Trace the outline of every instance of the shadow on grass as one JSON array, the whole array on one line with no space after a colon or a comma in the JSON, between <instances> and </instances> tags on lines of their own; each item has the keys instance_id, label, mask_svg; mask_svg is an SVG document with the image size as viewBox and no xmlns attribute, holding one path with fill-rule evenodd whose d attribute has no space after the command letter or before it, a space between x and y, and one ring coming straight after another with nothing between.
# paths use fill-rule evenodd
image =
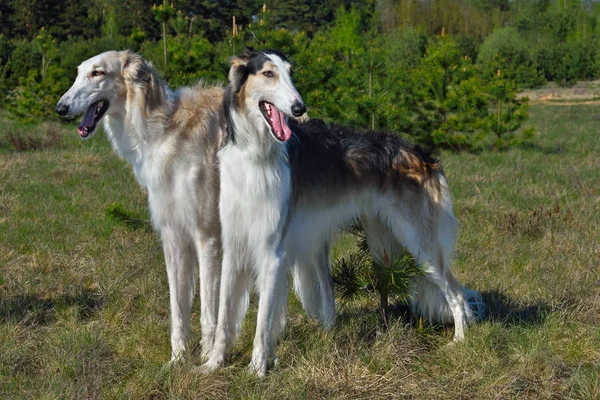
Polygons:
<instances>
[{"instance_id":1,"label":"shadow on grass","mask_svg":"<svg viewBox=\"0 0 600 400\"><path fill-rule=\"evenodd\" d=\"M483 317L483 321L500 322L508 326L539 324L543 323L552 310L550 306L543 302L539 301L533 304L520 304L505 294L498 291L481 292L485 305L485 312Z\"/></svg>"},{"instance_id":2,"label":"shadow on grass","mask_svg":"<svg viewBox=\"0 0 600 400\"><path fill-rule=\"evenodd\" d=\"M336 317L336 329L342 330L347 329L351 329L357 332L357 337L361 337L361 342L368 345L373 344L378 336L387 330L389 326L398 324L413 328L417 327L418 320L411 311L407 304L397 303L390 306L387 316L387 324L384 320L380 312L377 308L367 307L353 307L340 305Z\"/></svg>"},{"instance_id":3,"label":"shadow on grass","mask_svg":"<svg viewBox=\"0 0 600 400\"><path fill-rule=\"evenodd\" d=\"M516 301L505 294L498 291L489 291L481 293L485 306L485 310L481 321L499 322L506 326L531 325L542 325L548 316L555 310L549 305L541 301L530 304L523 304ZM364 343L372 343L379 332L386 330L386 326L381 316L376 309L364 307L355 308L351 307L343 307L338 313L336 320L336 327L353 326L360 331ZM388 320L389 325L399 323L417 330L425 324L430 332L440 332L446 329L451 329L454 324L429 324L413 313L408 305L396 304L389 309Z\"/></svg>"},{"instance_id":4,"label":"shadow on grass","mask_svg":"<svg viewBox=\"0 0 600 400\"><path fill-rule=\"evenodd\" d=\"M132 212L124 208L124 206L118 203L115 203L106 208L105 213L108 218L115 223L124 227L130 231L135 231L141 229L151 232L152 230L152 226L150 220L143 219L136 215Z\"/></svg>"},{"instance_id":5,"label":"shadow on grass","mask_svg":"<svg viewBox=\"0 0 600 400\"><path fill-rule=\"evenodd\" d=\"M6 298L0 297L0 321L3 323L16 323L28 325L48 325L54 323L57 318L57 309L76 306L79 320L87 320L103 307L105 302L101 295L97 292L89 289L79 289L73 294L65 294L52 298L44 298L34 295L19 295Z\"/></svg>"}]
</instances>

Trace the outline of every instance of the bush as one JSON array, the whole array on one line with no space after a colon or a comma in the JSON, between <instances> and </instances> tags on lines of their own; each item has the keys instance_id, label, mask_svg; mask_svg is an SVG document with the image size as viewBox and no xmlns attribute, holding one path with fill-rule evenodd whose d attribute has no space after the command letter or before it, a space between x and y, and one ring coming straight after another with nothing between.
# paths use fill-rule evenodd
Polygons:
<instances>
[{"instance_id":1,"label":"bush","mask_svg":"<svg viewBox=\"0 0 600 400\"><path fill-rule=\"evenodd\" d=\"M483 88L486 84L479 75L477 70L469 58L460 56L456 42L448 36L440 36L437 41L431 44L422 63L413 73L413 87L417 90L413 107L420 125L414 133L421 143L429 147L439 147L450 148L458 150L476 148L484 136L482 131L483 121L487 111L487 99Z\"/></svg>"},{"instance_id":2,"label":"bush","mask_svg":"<svg viewBox=\"0 0 600 400\"><path fill-rule=\"evenodd\" d=\"M27 77L30 70L39 69L41 65L41 56L38 52L34 43L23 39L23 40L8 41L8 43L3 44L3 58L7 57L6 64L0 64L0 86L1 92L0 105L6 105L6 95L13 89L18 86L21 79Z\"/></svg>"},{"instance_id":3,"label":"bush","mask_svg":"<svg viewBox=\"0 0 600 400\"><path fill-rule=\"evenodd\" d=\"M494 30L482 44L477 58L477 62L486 76L491 77L497 74L498 69L506 79L515 80L521 87L536 87L542 85L545 81L543 74L540 70L539 65L529 52L529 44L515 28L509 27Z\"/></svg>"},{"instance_id":4,"label":"bush","mask_svg":"<svg viewBox=\"0 0 600 400\"><path fill-rule=\"evenodd\" d=\"M520 100L515 100L516 88L514 83L506 80L499 76L489 83L487 89L490 100L489 104L490 110L489 114L485 119L488 132L495 136L494 144L497 149L504 149L511 147L518 146L532 139L535 132L532 128L528 128L521 131L518 131L523 122L527 119L528 105L526 101Z\"/></svg>"},{"instance_id":5,"label":"bush","mask_svg":"<svg viewBox=\"0 0 600 400\"><path fill-rule=\"evenodd\" d=\"M67 75L69 81L73 81L77 73L77 68L83 61L100 53L111 50L123 50L130 49L135 51L139 51L139 45L133 39L122 36L115 36L111 38L105 37L91 40L87 40L80 38L73 38L67 41L60 43L59 48L60 50L57 62L64 70Z\"/></svg>"},{"instance_id":6,"label":"bush","mask_svg":"<svg viewBox=\"0 0 600 400\"><path fill-rule=\"evenodd\" d=\"M365 237L359 229L355 228L355 232L360 238L358 249L347 256L335 259L332 268L332 274L337 294L344 301L367 297L376 297L379 301L379 311L386 326L388 322L389 302L390 297L395 301L401 304L408 304L411 294L411 285L415 279L424 275L424 270L404 248L399 254L388 254L386 249L381 249L382 254L377 254L375 261L371 255Z\"/></svg>"},{"instance_id":7,"label":"bush","mask_svg":"<svg viewBox=\"0 0 600 400\"><path fill-rule=\"evenodd\" d=\"M63 69L57 66L51 66L48 69L46 79L42 81L38 70L30 70L26 77L20 78L18 86L9 92L6 101L6 107L16 119L25 124L38 123L46 119L57 119L54 108L61 96L70 87L70 82L66 77Z\"/></svg>"}]
</instances>

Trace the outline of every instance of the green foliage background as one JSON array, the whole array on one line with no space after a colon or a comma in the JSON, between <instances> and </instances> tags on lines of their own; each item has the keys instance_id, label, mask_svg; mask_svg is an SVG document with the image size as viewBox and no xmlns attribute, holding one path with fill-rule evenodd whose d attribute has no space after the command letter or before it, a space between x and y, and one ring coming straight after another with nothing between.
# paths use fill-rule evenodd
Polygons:
<instances>
[{"instance_id":1,"label":"green foliage background","mask_svg":"<svg viewBox=\"0 0 600 400\"><path fill-rule=\"evenodd\" d=\"M13 0L0 3L0 107L8 109L21 123L32 123L53 117L53 106L75 77L77 64L90 57L110 49L133 49L153 61L173 88L202 79L217 83L225 83L229 57L246 45L262 48L278 48L290 55L296 66L295 81L308 106L311 116L359 128L390 130L403 133L424 145L460 150L492 145L503 147L521 143L533 134L521 128L527 117L527 104L516 100L515 95L518 88L535 87L550 81L569 86L579 80L596 78L600 74L599 27L600 9L596 2L567 0L460 0L434 0L427 2L409 0L329 1L301 0L297 2L242 0L232 1L176 1L164 6L143 0L76 2L53 2L46 0Z\"/></svg>"}]
</instances>

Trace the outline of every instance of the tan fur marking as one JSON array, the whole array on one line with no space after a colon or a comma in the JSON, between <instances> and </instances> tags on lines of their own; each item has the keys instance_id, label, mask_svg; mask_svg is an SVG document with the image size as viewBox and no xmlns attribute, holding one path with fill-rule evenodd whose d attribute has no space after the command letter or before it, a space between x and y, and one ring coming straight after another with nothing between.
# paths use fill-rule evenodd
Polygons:
<instances>
[{"instance_id":1,"label":"tan fur marking","mask_svg":"<svg viewBox=\"0 0 600 400\"><path fill-rule=\"evenodd\" d=\"M353 151L351 150L346 153L346 160L347 164L352 170L352 171L356 177L360 178L365 170L365 166L366 162L364 155L361 151Z\"/></svg>"},{"instance_id":2,"label":"tan fur marking","mask_svg":"<svg viewBox=\"0 0 600 400\"><path fill-rule=\"evenodd\" d=\"M179 99L179 106L172 116L169 128L170 131L179 131L182 138L190 138L198 135L199 132L206 132L209 130L208 123L214 115L218 115L221 120L222 118L220 111L223 94L223 89L219 87L206 87L204 84L200 83L195 86L181 91Z\"/></svg>"},{"instance_id":3,"label":"tan fur marking","mask_svg":"<svg viewBox=\"0 0 600 400\"><path fill-rule=\"evenodd\" d=\"M398 171L402 175L421 184L428 178L432 176L435 171L439 170L440 166L439 163L430 164L425 162L415 154L406 150L401 150L399 156L394 160L393 169Z\"/></svg>"},{"instance_id":4,"label":"tan fur marking","mask_svg":"<svg viewBox=\"0 0 600 400\"><path fill-rule=\"evenodd\" d=\"M164 105L164 93L162 85L158 84L160 77L157 71L143 59L140 55L126 51L124 53L123 72L123 76L128 92L128 99L136 99L143 104L142 108L147 117L153 111Z\"/></svg>"}]
</instances>

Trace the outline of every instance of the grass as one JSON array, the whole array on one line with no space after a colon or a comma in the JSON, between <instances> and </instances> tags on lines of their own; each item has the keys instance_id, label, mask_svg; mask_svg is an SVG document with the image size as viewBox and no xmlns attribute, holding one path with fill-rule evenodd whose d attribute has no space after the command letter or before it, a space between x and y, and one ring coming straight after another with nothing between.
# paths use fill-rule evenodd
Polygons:
<instances>
[{"instance_id":1,"label":"grass","mask_svg":"<svg viewBox=\"0 0 600 400\"><path fill-rule=\"evenodd\" d=\"M452 327L427 327L392 316L387 330L381 329L376 300L340 304L337 327L327 332L306 318L292 295L287 328L278 350L281 362L262 382L247 374L256 308L252 307L245 327L231 354L228 367L213 376L198 375L193 367L201 362L197 348L185 363L170 370L162 368L169 357L167 282L159 240L147 225L146 197L136 184L129 167L114 155L102 133L87 142L79 141L74 127L65 127L59 141L48 148L16 152L8 136L16 127L0 113L0 398L150 398L155 399L220 398L460 398L600 398L600 161L600 111L594 106L533 106L530 120L539 133L534 145L509 151L472 154L443 154L444 167L451 186L461 229L454 269L462 284L482 292L488 310L483 321L469 328L466 341L451 345ZM193 316L193 339L200 341L198 305ZM341 255L354 239L346 236L334 253Z\"/></svg>"}]
</instances>

